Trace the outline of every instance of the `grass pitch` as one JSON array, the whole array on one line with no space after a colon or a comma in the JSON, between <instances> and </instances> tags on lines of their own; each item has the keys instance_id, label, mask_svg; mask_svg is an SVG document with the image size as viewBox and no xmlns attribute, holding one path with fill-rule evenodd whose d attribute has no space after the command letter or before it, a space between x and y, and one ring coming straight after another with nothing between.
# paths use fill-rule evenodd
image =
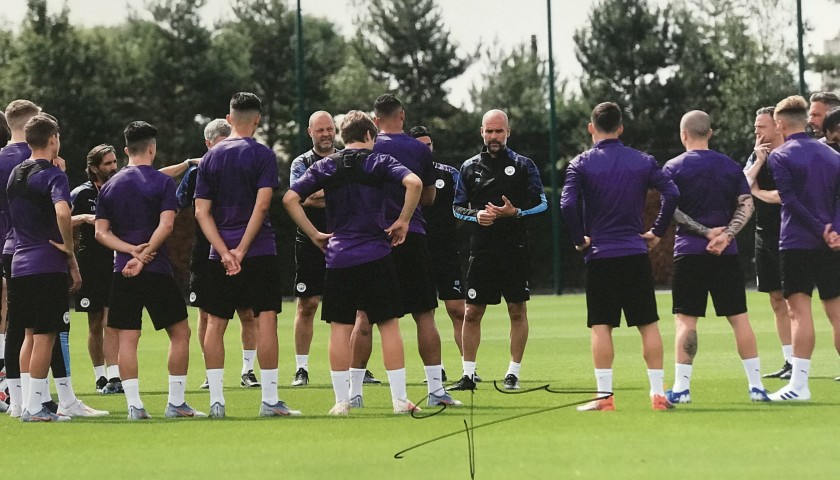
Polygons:
<instances>
[{"instance_id":1,"label":"grass pitch","mask_svg":"<svg viewBox=\"0 0 840 480\"><path fill-rule=\"evenodd\" d=\"M508 360L508 325L504 307L490 307L484 320L478 370L485 381L475 393L453 392L465 405L422 420L392 415L388 386L366 386L364 410L353 410L347 419L326 416L334 402L326 353L328 326L317 320L310 360L310 386L303 388L288 387L294 371L291 304L285 304L279 323L281 346L281 398L305 415L298 418L258 419L259 389L246 390L238 386L241 361L237 321L233 322L226 338L226 420L165 420L167 335L147 328L140 342L140 392L153 421L128 423L124 397L97 395L85 343L86 319L82 313L72 316L71 349L74 385L78 395L92 407L111 410L109 418L77 419L63 424L27 425L0 415L1 464L8 478L97 478L114 475L124 478L265 478L310 479L332 478L469 479L471 457L476 479L541 478L591 478L642 479L671 476L682 479L735 478L832 478L840 469L837 449L840 397L840 362L832 344L830 327L815 300L817 347L813 358L811 388L813 400L803 404L753 404L748 400L746 380L727 321L713 317L699 321L699 348L692 381L692 404L665 413L650 410L647 379L636 329L615 330L616 356L614 375L617 412L580 413L565 405L588 399L589 394L554 394L543 391L510 396L496 391L491 382L504 376ZM530 336L522 371L522 389L547 385L556 390L593 390L594 384L583 295L535 297L529 304ZM775 371L783 362L766 295L751 292L748 299L764 372ZM411 319L402 319L410 397L419 403L426 392ZM197 388L205 376L200 350L193 341L187 401L198 410L208 410L209 394ZM665 350L666 384L673 382L673 324L668 293L657 296ZM443 309L438 310L445 366L452 382L460 375L460 359ZM384 380L377 338L369 369ZM395 459L395 453L455 431L452 436L416 448ZM495 423L472 431L472 458L464 425ZM770 378L764 385L773 392L784 384ZM193 326L198 312L190 310Z\"/></svg>"}]
</instances>

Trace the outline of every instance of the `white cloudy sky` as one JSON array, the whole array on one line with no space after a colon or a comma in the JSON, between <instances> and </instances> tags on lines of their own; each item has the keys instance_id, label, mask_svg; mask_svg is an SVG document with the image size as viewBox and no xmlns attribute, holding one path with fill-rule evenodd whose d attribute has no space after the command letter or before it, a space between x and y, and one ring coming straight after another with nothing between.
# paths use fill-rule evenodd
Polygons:
<instances>
[{"instance_id":1,"label":"white cloudy sky","mask_svg":"<svg viewBox=\"0 0 840 480\"><path fill-rule=\"evenodd\" d=\"M472 51L480 44L496 43L505 46L530 41L531 35L536 35L539 50L547 52L547 31L546 0L438 0L444 19L455 41L467 51ZM596 0L553 0L552 7L553 41L557 78L575 79L580 70L574 56L572 34L585 23L589 10ZM48 0L50 10L58 10L65 2L69 7L72 21L86 25L118 23L124 19L129 6L142 10L143 0ZM808 37L806 47L808 52L820 53L823 49L823 41L840 35L840 5L830 0L802 0L805 20L814 28ZM351 22L354 12L348 0L301 0L303 13L325 17L338 24L347 36L353 31ZM448 84L451 92L450 99L455 105L467 101L469 86L478 81L482 65L474 65L466 74ZM26 13L26 0L0 0L0 19L12 25L18 25ZM208 24L229 16L229 0L208 0L204 11ZM796 19L795 0L781 0L790 5L778 12L780 18ZM817 88L820 82L817 76L810 75L806 78L811 88ZM296 4L296 0L287 0L292 9ZM668 0L657 0L662 4Z\"/></svg>"}]
</instances>

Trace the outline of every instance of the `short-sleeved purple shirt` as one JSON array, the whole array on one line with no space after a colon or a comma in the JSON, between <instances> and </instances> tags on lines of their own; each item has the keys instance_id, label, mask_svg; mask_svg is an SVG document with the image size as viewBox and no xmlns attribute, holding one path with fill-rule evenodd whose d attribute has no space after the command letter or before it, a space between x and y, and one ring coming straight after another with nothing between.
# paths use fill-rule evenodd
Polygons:
<instances>
[{"instance_id":1,"label":"short-sleeved purple shirt","mask_svg":"<svg viewBox=\"0 0 840 480\"><path fill-rule=\"evenodd\" d=\"M420 178L424 187L434 185L436 179L432 153L427 145L404 133L379 133L376 139L373 151L390 155ZM387 193L383 206L383 210L386 221L393 223L401 213L404 201L404 190L400 184L388 184L385 188ZM425 234L425 219L423 215L422 207L418 206L413 214L410 222L409 231L416 233Z\"/></svg>"},{"instance_id":2,"label":"short-sleeved purple shirt","mask_svg":"<svg viewBox=\"0 0 840 480\"><path fill-rule=\"evenodd\" d=\"M738 197L742 195L750 195L750 187L740 166L733 160L724 154L710 150L692 150L684 153L667 162L662 169L676 185L680 193L678 208L684 213L703 225L712 228L728 225L737 206ZM678 227L675 241L674 256L705 254L709 242L706 238L690 233L682 227ZM736 242L732 242L723 250L722 255L736 255L738 251Z\"/></svg>"},{"instance_id":3,"label":"short-sleeved purple shirt","mask_svg":"<svg viewBox=\"0 0 840 480\"><path fill-rule=\"evenodd\" d=\"M383 217L382 202L386 194L383 188L385 184L399 184L411 172L393 157L384 154L372 153L349 168L339 166L339 162L329 156L314 163L291 187L302 199L324 188L327 229L333 233L328 243L325 256L327 268L346 268L374 261L387 256L391 250L390 241L384 231L391 224ZM348 149L335 155L352 155L369 151Z\"/></svg>"},{"instance_id":4,"label":"short-sleeved purple shirt","mask_svg":"<svg viewBox=\"0 0 840 480\"><path fill-rule=\"evenodd\" d=\"M194 198L211 200L213 217L220 235L229 249L238 247L254 209L258 190L262 188L279 189L278 170L276 156L272 150L250 137L224 139L206 153L199 165ZM276 247L274 233L267 215L246 256L276 255ZM210 258L219 259L217 252L211 248Z\"/></svg>"},{"instance_id":5,"label":"short-sleeved purple shirt","mask_svg":"<svg viewBox=\"0 0 840 480\"><path fill-rule=\"evenodd\" d=\"M174 181L168 176L147 165L137 166L130 166L124 168L105 183L100 191L96 211L96 218L109 220L112 233L129 244L136 245L148 242L159 225L161 213L165 211L177 211L177 201ZM144 267L143 271L172 275L172 269L165 243L159 249L154 259ZM114 272L121 272L132 257L128 254L117 252L114 264Z\"/></svg>"},{"instance_id":6,"label":"short-sleeved purple shirt","mask_svg":"<svg viewBox=\"0 0 840 480\"><path fill-rule=\"evenodd\" d=\"M28 198L18 197L9 198L9 209L11 225L14 230L14 255L12 263L12 277L49 273L68 273L67 258L61 251L51 244L49 239L62 244L62 238L57 224L54 205L63 201L70 205L70 196L69 183L66 174L47 160L26 160L12 171L7 186L14 182L15 173L20 168L34 162L41 164L46 169L30 174L28 181Z\"/></svg>"},{"instance_id":7,"label":"short-sleeved purple shirt","mask_svg":"<svg viewBox=\"0 0 840 480\"><path fill-rule=\"evenodd\" d=\"M2 242L2 254L14 254L14 238L9 216L7 195L5 186L8 184L9 177L13 169L31 156L31 151L28 145L24 142L20 142L7 145L0 150L0 187L0 242Z\"/></svg>"}]
</instances>

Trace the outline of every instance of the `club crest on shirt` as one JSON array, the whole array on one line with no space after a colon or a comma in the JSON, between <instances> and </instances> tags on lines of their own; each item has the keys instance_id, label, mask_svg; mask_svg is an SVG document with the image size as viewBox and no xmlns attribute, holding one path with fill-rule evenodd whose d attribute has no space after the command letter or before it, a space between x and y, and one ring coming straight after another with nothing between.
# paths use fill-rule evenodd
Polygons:
<instances>
[{"instance_id":1,"label":"club crest on shirt","mask_svg":"<svg viewBox=\"0 0 840 480\"><path fill-rule=\"evenodd\" d=\"M511 176L515 173L515 168L512 166L507 166L506 168L505 166L504 172L506 175Z\"/></svg>"},{"instance_id":2,"label":"club crest on shirt","mask_svg":"<svg viewBox=\"0 0 840 480\"><path fill-rule=\"evenodd\" d=\"M85 297L80 300L80 306L84 308L86 308L90 306L90 301L89 299Z\"/></svg>"},{"instance_id":3,"label":"club crest on shirt","mask_svg":"<svg viewBox=\"0 0 840 480\"><path fill-rule=\"evenodd\" d=\"M306 291L307 289L306 283L300 282L296 284L296 290L300 293L302 293Z\"/></svg>"},{"instance_id":4,"label":"club crest on shirt","mask_svg":"<svg viewBox=\"0 0 840 480\"><path fill-rule=\"evenodd\" d=\"M435 187L438 189L440 189L444 188L445 184L445 183L443 179L437 179L435 183Z\"/></svg>"}]
</instances>

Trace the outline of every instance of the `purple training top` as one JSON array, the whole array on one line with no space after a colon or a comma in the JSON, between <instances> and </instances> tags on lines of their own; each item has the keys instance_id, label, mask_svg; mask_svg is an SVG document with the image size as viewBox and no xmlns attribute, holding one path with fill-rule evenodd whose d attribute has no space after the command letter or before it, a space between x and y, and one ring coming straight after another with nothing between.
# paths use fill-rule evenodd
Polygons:
<instances>
[{"instance_id":1,"label":"purple training top","mask_svg":"<svg viewBox=\"0 0 840 480\"><path fill-rule=\"evenodd\" d=\"M3 242L2 254L14 254L14 235L11 225L11 221L9 216L7 195L5 187L8 183L9 177L13 169L31 156L31 151L28 145L24 142L7 144L0 151L0 185L3 185L0 189L0 242Z\"/></svg>"},{"instance_id":2,"label":"purple training top","mask_svg":"<svg viewBox=\"0 0 840 480\"><path fill-rule=\"evenodd\" d=\"M373 151L390 155L419 177L425 187L435 184L436 180L432 153L428 146L404 133L381 133L377 135ZM400 215L404 201L404 188L399 184L389 184L384 187L387 193L382 208L387 222L393 223ZM410 232L425 234L425 220L422 207L418 206L412 216L409 228Z\"/></svg>"},{"instance_id":3,"label":"purple training top","mask_svg":"<svg viewBox=\"0 0 840 480\"><path fill-rule=\"evenodd\" d=\"M826 247L823 237L824 227L831 222L834 231L840 230L840 157L831 147L811 138L804 132L788 136L785 143L773 151L768 158L782 203L781 215L780 250L801 249L817 249Z\"/></svg>"},{"instance_id":4,"label":"purple training top","mask_svg":"<svg viewBox=\"0 0 840 480\"><path fill-rule=\"evenodd\" d=\"M750 195L750 187L740 166L733 160L724 154L710 150L692 150L684 153L667 162L662 169L677 186L680 194L678 208L684 213L703 225L712 228L728 225L737 206L739 195ZM691 233L682 227L678 227L674 247L674 256L706 254L707 239ZM736 255L738 251L736 242L731 242L721 254L726 255Z\"/></svg>"},{"instance_id":5,"label":"purple training top","mask_svg":"<svg viewBox=\"0 0 840 480\"><path fill-rule=\"evenodd\" d=\"M386 193L383 187L388 184L399 184L411 172L393 157L364 150L348 149L336 154L338 160L327 157L313 164L291 187L302 199L321 189L325 190L325 204L327 227L333 234L328 243L325 256L327 268L346 268L378 260L388 255L391 250L390 241L384 231L391 224L384 219L381 206Z\"/></svg>"},{"instance_id":6,"label":"purple training top","mask_svg":"<svg viewBox=\"0 0 840 480\"><path fill-rule=\"evenodd\" d=\"M57 224L54 205L60 202L67 202L69 211L70 199L69 183L66 174L47 160L26 160L12 171L7 185L13 183L17 168L36 162L46 169L31 174L27 182L28 198L19 197L9 198L9 209L11 225L15 230L12 266L12 277L49 273L68 273L67 256L48 241L62 242L62 238Z\"/></svg>"},{"instance_id":7,"label":"purple training top","mask_svg":"<svg viewBox=\"0 0 840 480\"><path fill-rule=\"evenodd\" d=\"M679 198L679 191L672 181L664 174L652 156L625 146L619 139L606 139L598 142L589 150L578 155L568 166L561 201L561 207L571 238L576 245L584 244L584 235L591 237L591 246L586 250L585 261L647 253L646 243L640 234L644 233L643 218L647 189L654 188L661 193L660 212L652 227L653 233L661 238L670 222Z\"/></svg>"},{"instance_id":8,"label":"purple training top","mask_svg":"<svg viewBox=\"0 0 840 480\"><path fill-rule=\"evenodd\" d=\"M147 165L137 166L130 165L121 170L104 184L100 191L96 211L96 218L109 220L112 233L125 242L136 245L148 242L160 223L160 213L167 211L177 211L177 200L174 181L166 175ZM164 243L153 260L143 268L143 272L152 272L173 275L166 244ZM128 254L117 252L115 257L114 272L121 272L132 257Z\"/></svg>"},{"instance_id":9,"label":"purple training top","mask_svg":"<svg viewBox=\"0 0 840 480\"><path fill-rule=\"evenodd\" d=\"M254 209L258 190L262 188L279 189L277 159L273 151L250 137L237 137L221 141L206 153L199 165L194 198L211 200L213 217L220 235L229 249L237 248L241 240ZM254 239L245 257L276 255L276 247L274 233L267 215ZM211 247L210 258L218 259L220 255Z\"/></svg>"}]
</instances>

